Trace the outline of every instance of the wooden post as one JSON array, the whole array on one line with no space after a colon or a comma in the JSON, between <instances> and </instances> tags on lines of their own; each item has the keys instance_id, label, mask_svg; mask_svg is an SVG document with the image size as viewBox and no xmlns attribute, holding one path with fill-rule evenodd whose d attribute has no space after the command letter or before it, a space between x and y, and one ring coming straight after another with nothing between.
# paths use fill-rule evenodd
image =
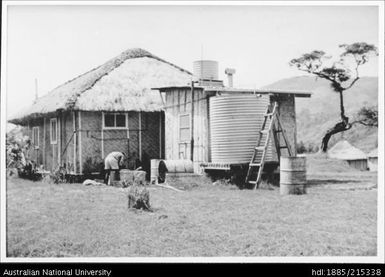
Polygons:
<instances>
[{"instance_id":1,"label":"wooden post","mask_svg":"<svg viewBox=\"0 0 385 277\"><path fill-rule=\"evenodd\" d=\"M75 111L71 112L73 113L73 131L75 132L74 136L73 153L73 167L75 175L77 173L76 156L76 144L77 140L76 125L76 120Z\"/></svg>"},{"instance_id":2,"label":"wooden post","mask_svg":"<svg viewBox=\"0 0 385 277\"><path fill-rule=\"evenodd\" d=\"M57 119L58 139L57 137L58 153L58 166L61 166L61 143L62 137L61 132L62 134L61 129L61 113L59 113Z\"/></svg>"},{"instance_id":3,"label":"wooden post","mask_svg":"<svg viewBox=\"0 0 385 277\"><path fill-rule=\"evenodd\" d=\"M47 118L43 117L43 165L45 170L46 168L46 125L45 121L46 123L46 119Z\"/></svg>"},{"instance_id":4,"label":"wooden post","mask_svg":"<svg viewBox=\"0 0 385 277\"><path fill-rule=\"evenodd\" d=\"M82 174L83 173L82 156L82 143L81 139L82 137L81 117L81 111L78 111L78 117L79 123L78 128L79 140L78 145L79 143L79 166L80 172L78 173Z\"/></svg>"},{"instance_id":5,"label":"wooden post","mask_svg":"<svg viewBox=\"0 0 385 277\"><path fill-rule=\"evenodd\" d=\"M162 157L162 112L159 112L159 159L163 158Z\"/></svg>"},{"instance_id":6,"label":"wooden post","mask_svg":"<svg viewBox=\"0 0 385 277\"><path fill-rule=\"evenodd\" d=\"M105 115L104 117L104 112L102 112L102 121L101 136L101 154L103 161L105 156L104 155L104 129L105 123L104 119Z\"/></svg>"},{"instance_id":7,"label":"wooden post","mask_svg":"<svg viewBox=\"0 0 385 277\"><path fill-rule=\"evenodd\" d=\"M206 115L207 121L207 157L207 161L210 162L211 162L211 134L210 117L210 113L209 100L210 98L207 94L206 99L206 109L207 117Z\"/></svg>"},{"instance_id":8,"label":"wooden post","mask_svg":"<svg viewBox=\"0 0 385 277\"><path fill-rule=\"evenodd\" d=\"M139 129L138 127L139 131L138 130L139 134L138 139L139 147L139 160L142 161L142 118L141 111L139 111Z\"/></svg>"},{"instance_id":9,"label":"wooden post","mask_svg":"<svg viewBox=\"0 0 385 277\"><path fill-rule=\"evenodd\" d=\"M191 99L192 99L191 102L191 139L190 148L191 152L190 153L190 157L191 161L194 161L194 83L192 80L191 85L191 94L192 92Z\"/></svg>"}]
</instances>

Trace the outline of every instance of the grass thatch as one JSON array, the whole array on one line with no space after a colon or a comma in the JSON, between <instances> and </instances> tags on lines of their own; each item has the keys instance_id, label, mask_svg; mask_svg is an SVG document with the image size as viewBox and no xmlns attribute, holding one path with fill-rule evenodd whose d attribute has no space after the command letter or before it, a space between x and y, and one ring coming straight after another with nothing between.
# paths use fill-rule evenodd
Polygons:
<instances>
[{"instance_id":1,"label":"grass thatch","mask_svg":"<svg viewBox=\"0 0 385 277\"><path fill-rule=\"evenodd\" d=\"M162 103L159 93L150 90L153 87L179 85L185 85L191 81L191 73L181 68L155 56L143 49L135 48L126 51L102 65L63 84L40 98L31 106L10 119L9 122L16 124L23 124L27 118L39 116L59 110L66 110L70 109L92 111L160 111Z\"/></svg>"},{"instance_id":2,"label":"grass thatch","mask_svg":"<svg viewBox=\"0 0 385 277\"><path fill-rule=\"evenodd\" d=\"M369 152L367 156L370 158L377 158L378 156L378 148L374 149L373 150Z\"/></svg>"}]
</instances>

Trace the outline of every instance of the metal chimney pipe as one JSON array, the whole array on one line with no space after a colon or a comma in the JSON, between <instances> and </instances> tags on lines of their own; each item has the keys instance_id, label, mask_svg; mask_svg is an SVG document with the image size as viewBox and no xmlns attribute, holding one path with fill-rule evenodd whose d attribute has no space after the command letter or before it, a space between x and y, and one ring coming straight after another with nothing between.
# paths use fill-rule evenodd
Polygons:
<instances>
[{"instance_id":1,"label":"metal chimney pipe","mask_svg":"<svg viewBox=\"0 0 385 277\"><path fill-rule=\"evenodd\" d=\"M36 77L35 80L35 102L38 98L38 81Z\"/></svg>"},{"instance_id":2,"label":"metal chimney pipe","mask_svg":"<svg viewBox=\"0 0 385 277\"><path fill-rule=\"evenodd\" d=\"M227 74L228 80L228 87L233 87L233 75L235 74L236 70L232 68L226 68L225 71L226 76Z\"/></svg>"}]
</instances>

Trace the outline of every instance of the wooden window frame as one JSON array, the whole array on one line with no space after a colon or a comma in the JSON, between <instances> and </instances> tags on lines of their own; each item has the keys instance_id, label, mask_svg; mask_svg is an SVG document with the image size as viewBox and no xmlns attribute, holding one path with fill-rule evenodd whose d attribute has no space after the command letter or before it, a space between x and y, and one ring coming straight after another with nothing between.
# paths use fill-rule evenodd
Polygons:
<instances>
[{"instance_id":1,"label":"wooden window frame","mask_svg":"<svg viewBox=\"0 0 385 277\"><path fill-rule=\"evenodd\" d=\"M58 131L57 118L51 118L50 121L50 143L53 144L57 144L58 135ZM55 140L52 139L53 130L52 126L52 122L55 122Z\"/></svg>"},{"instance_id":2,"label":"wooden window frame","mask_svg":"<svg viewBox=\"0 0 385 277\"><path fill-rule=\"evenodd\" d=\"M35 149L39 149L40 132L40 128L37 126L33 127L32 128L32 144L33 144ZM35 133L37 129L37 142L36 144L35 137Z\"/></svg>"},{"instance_id":3,"label":"wooden window frame","mask_svg":"<svg viewBox=\"0 0 385 277\"><path fill-rule=\"evenodd\" d=\"M103 112L102 115L102 126L103 130L128 130L128 113L126 112ZM105 126L105 115L107 114L113 114L114 116L114 125L113 127L109 127ZM123 127L116 127L116 115L125 115L125 126Z\"/></svg>"},{"instance_id":4,"label":"wooden window frame","mask_svg":"<svg viewBox=\"0 0 385 277\"><path fill-rule=\"evenodd\" d=\"M178 137L179 143L190 143L191 141L191 135L192 137L191 130L191 113L181 113L183 114L179 114L178 121ZM181 137L181 129L187 129L186 127L182 128L181 127L181 117L187 115L189 119L188 121L189 123L189 128L188 126L189 132L189 139L185 140L182 140Z\"/></svg>"}]
</instances>

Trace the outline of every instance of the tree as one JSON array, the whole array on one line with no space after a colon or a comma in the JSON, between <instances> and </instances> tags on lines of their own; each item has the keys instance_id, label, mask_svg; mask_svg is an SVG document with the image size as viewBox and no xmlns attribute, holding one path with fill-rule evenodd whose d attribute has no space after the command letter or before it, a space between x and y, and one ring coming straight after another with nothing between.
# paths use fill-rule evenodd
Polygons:
<instances>
[{"instance_id":1,"label":"tree","mask_svg":"<svg viewBox=\"0 0 385 277\"><path fill-rule=\"evenodd\" d=\"M357 123L361 124L365 126L374 127L378 127L378 112L377 107L373 106L374 107L362 107L357 113L355 121L352 122L352 124Z\"/></svg>"},{"instance_id":2,"label":"tree","mask_svg":"<svg viewBox=\"0 0 385 277\"><path fill-rule=\"evenodd\" d=\"M345 110L343 98L344 92L354 86L354 84L360 79L358 68L369 61L369 56L378 55L377 47L373 45L362 42L358 42L356 43L339 45L344 50L340 55L338 60L330 63L326 63L331 60L331 56L327 56L324 51L315 50L310 53L304 54L301 57L291 60L289 64L298 68L298 70L306 72L329 81L333 90L339 94L340 114L340 121L333 126L332 128L328 129L322 139L321 148L322 152L326 152L328 147L328 142L333 135L350 129L356 123L364 123L357 121L349 122L349 118L345 114Z\"/></svg>"}]
</instances>

